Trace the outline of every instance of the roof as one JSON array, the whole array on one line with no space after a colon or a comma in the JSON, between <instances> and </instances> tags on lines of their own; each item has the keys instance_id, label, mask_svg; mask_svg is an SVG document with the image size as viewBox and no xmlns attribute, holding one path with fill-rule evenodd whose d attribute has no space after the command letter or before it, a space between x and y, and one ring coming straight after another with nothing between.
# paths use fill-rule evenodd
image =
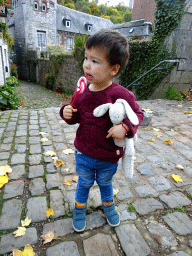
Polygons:
<instances>
[{"instance_id":1,"label":"roof","mask_svg":"<svg viewBox=\"0 0 192 256\"><path fill-rule=\"evenodd\" d=\"M84 34L93 34L97 31L103 28L111 28L114 24L108 19L103 18L85 13L60 5L57 5L56 15L57 19L57 30L69 32ZM71 26L69 27L64 26L63 21L63 19L70 20L71 22ZM93 26L92 27L91 31L87 31L85 24L89 24Z\"/></svg>"}]
</instances>

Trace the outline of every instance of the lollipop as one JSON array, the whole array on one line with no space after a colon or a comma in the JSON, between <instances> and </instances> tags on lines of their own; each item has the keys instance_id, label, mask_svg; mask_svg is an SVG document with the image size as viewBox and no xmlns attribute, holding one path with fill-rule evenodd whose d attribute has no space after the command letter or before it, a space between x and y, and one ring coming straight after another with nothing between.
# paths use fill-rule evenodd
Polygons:
<instances>
[{"instance_id":1,"label":"lollipop","mask_svg":"<svg viewBox=\"0 0 192 256\"><path fill-rule=\"evenodd\" d=\"M83 93L87 85L87 82L85 77L80 77L80 79L79 79L76 87L76 91L77 91L75 96L71 104L71 106L72 106L76 98L79 93Z\"/></svg>"}]
</instances>

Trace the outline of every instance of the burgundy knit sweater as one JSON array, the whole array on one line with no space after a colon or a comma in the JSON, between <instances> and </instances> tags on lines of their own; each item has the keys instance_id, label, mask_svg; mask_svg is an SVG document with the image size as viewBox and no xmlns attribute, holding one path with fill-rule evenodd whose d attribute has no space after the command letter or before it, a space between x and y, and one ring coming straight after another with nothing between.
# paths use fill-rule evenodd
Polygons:
<instances>
[{"instance_id":1,"label":"burgundy knit sweater","mask_svg":"<svg viewBox=\"0 0 192 256\"><path fill-rule=\"evenodd\" d=\"M63 108L70 104L65 104L60 110L60 115L65 122L70 125L78 123L80 124L76 134L76 137L74 143L75 147L82 153L86 155L99 160L111 162L116 163L122 157L124 152L123 147L119 147L115 145L112 137L107 139L108 131L113 125L110 119L109 115L109 111L101 117L95 117L93 114L94 109L99 106L106 103L114 103L118 99L123 99L127 101L133 110L136 114L139 120L139 125L135 126L126 118L123 121L130 129L126 136L130 138L134 137L138 127L141 123L143 121L144 115L140 109L138 104L136 103L134 94L130 91L118 84L112 82L111 86L110 86L100 91L90 91L88 86L83 93L78 95L73 105L78 111L73 113L73 117L70 119L65 119L63 116ZM76 93L76 92L73 95L71 103Z\"/></svg>"}]
</instances>

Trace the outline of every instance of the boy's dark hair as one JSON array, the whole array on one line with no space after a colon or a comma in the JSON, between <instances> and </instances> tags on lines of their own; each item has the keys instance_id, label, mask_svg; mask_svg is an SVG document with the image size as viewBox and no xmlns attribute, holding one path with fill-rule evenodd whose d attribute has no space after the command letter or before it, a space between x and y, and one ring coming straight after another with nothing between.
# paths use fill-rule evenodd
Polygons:
<instances>
[{"instance_id":1,"label":"boy's dark hair","mask_svg":"<svg viewBox=\"0 0 192 256\"><path fill-rule=\"evenodd\" d=\"M106 56L109 63L111 65L119 64L121 66L117 75L119 74L126 65L128 61L129 53L129 47L127 39L121 34L115 30L103 29L97 32L93 35L89 37L85 45L86 49L90 49L93 47L97 47L101 48L105 50L107 55Z\"/></svg>"}]
</instances>

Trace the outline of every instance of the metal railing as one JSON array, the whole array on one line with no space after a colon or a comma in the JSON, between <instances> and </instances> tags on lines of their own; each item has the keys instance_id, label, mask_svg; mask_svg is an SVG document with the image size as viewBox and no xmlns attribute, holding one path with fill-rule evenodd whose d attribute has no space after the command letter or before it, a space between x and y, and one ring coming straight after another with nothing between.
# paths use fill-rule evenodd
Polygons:
<instances>
[{"instance_id":1,"label":"metal railing","mask_svg":"<svg viewBox=\"0 0 192 256\"><path fill-rule=\"evenodd\" d=\"M154 70L159 70L164 68L156 68L159 66L164 63L179 63L179 60L165 60L163 61L162 61L148 71L146 72L137 79L130 84L125 88L127 88L131 86L135 86L140 84L136 84L139 80L149 73Z\"/></svg>"}]
</instances>

